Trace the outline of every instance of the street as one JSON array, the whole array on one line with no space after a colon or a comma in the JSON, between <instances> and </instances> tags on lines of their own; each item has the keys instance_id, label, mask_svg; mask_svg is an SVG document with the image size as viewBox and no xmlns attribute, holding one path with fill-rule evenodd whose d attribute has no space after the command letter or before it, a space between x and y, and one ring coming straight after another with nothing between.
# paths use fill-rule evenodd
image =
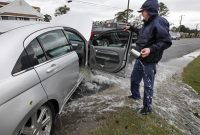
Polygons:
<instances>
[{"instance_id":1,"label":"street","mask_svg":"<svg viewBox=\"0 0 200 135\"><path fill-rule=\"evenodd\" d=\"M162 59L161 62L163 62L167 61L171 59L182 57L182 56L192 52L198 49L200 49L200 38L191 38L193 39L187 38L189 39L173 40L173 43L171 47L165 51Z\"/></svg>"},{"instance_id":2,"label":"street","mask_svg":"<svg viewBox=\"0 0 200 135\"><path fill-rule=\"evenodd\" d=\"M154 104L154 108L155 112L165 119L171 124L176 126L181 130L188 134L199 134L200 132L198 128L200 126L200 122L198 118L195 118L194 113L199 110L199 106L200 100L199 96L194 93L191 88L179 81L182 69L200 53L199 51L196 53L185 56L184 55L192 52L200 48L200 39L180 39L182 40L173 41L173 45L170 49L166 51L162 60L158 65L158 69L156 77L155 85ZM143 101L135 102L131 102L125 97L130 94L130 90L129 78L120 78L104 73L99 74L91 75L91 79L84 81L75 94L75 98L71 102L67 103L61 116L57 119L56 126L56 130L54 135L67 134L69 130L72 135L80 135L86 133L90 130L96 127L98 120L103 119L102 116L105 112L113 111L115 108L127 106L133 108L134 110L141 107ZM131 74L133 63L129 65L127 73ZM141 95L143 95L143 86L141 86ZM190 123L191 120L194 124ZM189 122L190 126L187 126Z\"/></svg>"}]
</instances>

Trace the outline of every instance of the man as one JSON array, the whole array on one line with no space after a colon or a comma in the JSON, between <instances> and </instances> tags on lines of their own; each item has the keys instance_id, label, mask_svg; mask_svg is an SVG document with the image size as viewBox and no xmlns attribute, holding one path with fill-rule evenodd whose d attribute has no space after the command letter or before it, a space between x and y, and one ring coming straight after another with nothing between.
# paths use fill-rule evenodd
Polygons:
<instances>
[{"instance_id":1,"label":"man","mask_svg":"<svg viewBox=\"0 0 200 135\"><path fill-rule=\"evenodd\" d=\"M138 32L138 38L136 42L136 50L140 52L141 56L137 59L136 60L132 73L131 78L131 91L132 95L128 97L131 98L135 100L141 99L140 93L139 90L140 83L143 77L144 84L144 88L143 107L140 111L141 114L147 114L151 112L152 110L152 102L154 83L156 71L156 65L160 60L162 57L163 51L171 46L172 42L169 33L169 25L168 21L164 18L158 15L159 5L157 0L147 0L142 6L140 10L138 12L142 13L144 24L142 28ZM128 26L124 29L129 30L131 30L137 33L137 30L133 28L135 27L129 26Z\"/></svg>"}]
</instances>

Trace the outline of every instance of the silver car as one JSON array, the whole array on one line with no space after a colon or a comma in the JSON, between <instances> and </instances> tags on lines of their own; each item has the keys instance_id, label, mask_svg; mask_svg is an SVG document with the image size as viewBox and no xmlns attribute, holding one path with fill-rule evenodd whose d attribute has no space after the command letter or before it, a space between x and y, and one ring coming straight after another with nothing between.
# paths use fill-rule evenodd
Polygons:
<instances>
[{"instance_id":1,"label":"silver car","mask_svg":"<svg viewBox=\"0 0 200 135\"><path fill-rule=\"evenodd\" d=\"M126 32L122 30L115 30L103 33L92 41L88 43L88 34L82 35L89 32L82 30L81 26L76 26L70 27L70 22L65 26L62 24L43 23L33 22L7 21L0 21L0 66L1 73L0 78L0 135L47 135L51 134L55 117L56 114L60 114L63 107L83 79L83 76L80 71L80 67L88 66L92 69L96 69L112 73L124 74L124 70L127 64L131 42L132 33Z\"/></svg>"}]
</instances>

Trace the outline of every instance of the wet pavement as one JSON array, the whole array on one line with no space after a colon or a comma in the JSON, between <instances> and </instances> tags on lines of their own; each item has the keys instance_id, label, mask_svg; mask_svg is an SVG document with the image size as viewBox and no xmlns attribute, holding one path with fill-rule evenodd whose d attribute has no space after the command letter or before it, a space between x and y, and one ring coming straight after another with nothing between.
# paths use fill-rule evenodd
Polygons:
<instances>
[{"instance_id":1,"label":"wet pavement","mask_svg":"<svg viewBox=\"0 0 200 135\"><path fill-rule=\"evenodd\" d=\"M82 135L86 133L90 130L95 128L99 120L104 119L103 114L110 111L115 111L118 107L128 106L134 109L139 109L142 105L142 101L131 101L127 97L130 93L130 82L129 77L123 78L116 77L108 74L96 72L93 74L81 84L77 91L72 98L70 102L67 103L60 117L56 121L56 129L54 135ZM155 85L155 90L153 102L153 107L155 112L170 123L178 128L188 135L195 135L200 134L200 96L195 93L191 87L184 84L181 80L181 73L183 68L191 61L200 54L200 50L193 53L187 55L180 58L171 60L167 62L162 62L158 64ZM129 75L131 74L133 64L130 64L126 74ZM143 91L143 85L141 85L141 96Z\"/></svg>"},{"instance_id":2,"label":"wet pavement","mask_svg":"<svg viewBox=\"0 0 200 135\"><path fill-rule=\"evenodd\" d=\"M179 58L185 55L195 51L196 50L200 49L200 38L189 38L189 39L173 40L173 44L172 45L169 49L165 50L164 54L161 60L161 62L165 62L171 60L169 59Z\"/></svg>"},{"instance_id":3,"label":"wet pavement","mask_svg":"<svg viewBox=\"0 0 200 135\"><path fill-rule=\"evenodd\" d=\"M169 123L174 125L188 135L196 135L200 134L200 120L199 116L200 112L200 96L189 86L185 84L181 81L181 74L182 70L186 65L200 54L200 50L196 52L192 53L185 56L181 58L172 60L171 61L160 64L160 67L159 72L157 78L157 89L155 95L155 99L154 101L157 114L158 114L169 122Z\"/></svg>"}]
</instances>

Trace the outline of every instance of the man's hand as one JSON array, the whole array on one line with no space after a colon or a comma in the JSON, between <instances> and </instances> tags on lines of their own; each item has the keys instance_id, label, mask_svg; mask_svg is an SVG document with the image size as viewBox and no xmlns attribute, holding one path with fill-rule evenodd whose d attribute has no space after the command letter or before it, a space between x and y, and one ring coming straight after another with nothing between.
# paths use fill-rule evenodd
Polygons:
<instances>
[{"instance_id":1,"label":"man's hand","mask_svg":"<svg viewBox=\"0 0 200 135\"><path fill-rule=\"evenodd\" d=\"M130 26L125 26L124 29L124 31L126 31L130 30Z\"/></svg>"},{"instance_id":2,"label":"man's hand","mask_svg":"<svg viewBox=\"0 0 200 135\"><path fill-rule=\"evenodd\" d=\"M142 58L144 58L148 56L149 56L150 52L150 48L145 48L141 50L141 54Z\"/></svg>"}]
</instances>

